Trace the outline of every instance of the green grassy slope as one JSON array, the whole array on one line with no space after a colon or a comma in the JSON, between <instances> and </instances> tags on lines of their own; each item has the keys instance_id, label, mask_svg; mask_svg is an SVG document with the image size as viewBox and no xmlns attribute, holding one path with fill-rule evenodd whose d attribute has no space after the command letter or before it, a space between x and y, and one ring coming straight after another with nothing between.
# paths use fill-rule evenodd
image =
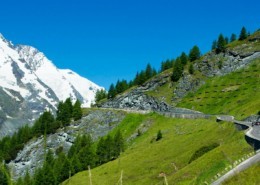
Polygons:
<instances>
[{"instance_id":1,"label":"green grassy slope","mask_svg":"<svg viewBox=\"0 0 260 185\"><path fill-rule=\"evenodd\" d=\"M188 94L177 106L182 107L198 110L205 113L214 114L221 114L234 115L236 118L241 119L246 117L252 114L256 114L259 110L260 104L260 74L260 59L258 59L251 64L251 65L236 72L226 75L222 77L215 77L208 79L204 85L196 92Z\"/></svg>"},{"instance_id":2,"label":"green grassy slope","mask_svg":"<svg viewBox=\"0 0 260 185\"><path fill-rule=\"evenodd\" d=\"M225 185L236 185L240 184L247 185L259 185L260 183L260 174L259 176L260 168L260 163L256 164L251 167L238 174L233 177L232 177L222 184Z\"/></svg>"},{"instance_id":3,"label":"green grassy slope","mask_svg":"<svg viewBox=\"0 0 260 185\"><path fill-rule=\"evenodd\" d=\"M120 158L96 168L91 171L93 184L117 184L122 170L123 170L123 184L143 184L163 184L164 180L158 173L163 172L167 175L169 184L201 184L205 181L209 181L215 175L233 162L248 153L253 149L246 143L242 132L238 132L231 123L224 123L220 124L215 122L215 120L191 120L167 118L156 114L150 114L148 115L128 115L120 126L120 129L124 131L125 135L129 136L136 133L138 128L147 127L146 132L131 141L127 150L122 154ZM88 172L84 171L77 174L67 181L63 184L79 185L84 184L89 184ZM210 151L191 163L188 163L191 157L195 151L204 146L207 146L213 143L219 143L220 146ZM162 130L163 139L159 141L155 141L157 130Z\"/></svg>"}]
</instances>

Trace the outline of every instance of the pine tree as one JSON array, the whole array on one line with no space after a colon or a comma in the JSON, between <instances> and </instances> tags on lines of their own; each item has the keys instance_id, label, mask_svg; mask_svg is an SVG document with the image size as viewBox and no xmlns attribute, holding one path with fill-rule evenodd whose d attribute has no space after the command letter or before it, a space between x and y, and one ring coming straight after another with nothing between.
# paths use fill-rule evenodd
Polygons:
<instances>
[{"instance_id":1,"label":"pine tree","mask_svg":"<svg viewBox=\"0 0 260 185\"><path fill-rule=\"evenodd\" d=\"M146 79L148 79L152 77L153 73L152 67L151 66L149 62L146 67L145 73Z\"/></svg>"},{"instance_id":2,"label":"pine tree","mask_svg":"<svg viewBox=\"0 0 260 185\"><path fill-rule=\"evenodd\" d=\"M247 38L248 35L247 34L246 28L244 27L242 27L239 38L239 40L243 40Z\"/></svg>"},{"instance_id":3,"label":"pine tree","mask_svg":"<svg viewBox=\"0 0 260 185\"><path fill-rule=\"evenodd\" d=\"M58 183L60 183L67 179L69 177L69 173L71 169L70 163L66 156L62 151L61 153L59 153L58 157L55 161L53 168L54 176L55 176Z\"/></svg>"},{"instance_id":4,"label":"pine tree","mask_svg":"<svg viewBox=\"0 0 260 185\"><path fill-rule=\"evenodd\" d=\"M114 145L114 157L118 158L117 157L121 154L120 153L124 151L124 140L122 135L120 131L121 130L118 130L115 135L114 138L114 143L113 141Z\"/></svg>"},{"instance_id":5,"label":"pine tree","mask_svg":"<svg viewBox=\"0 0 260 185\"><path fill-rule=\"evenodd\" d=\"M226 48L226 42L224 37L221 33L218 38L216 51L217 53L224 52Z\"/></svg>"},{"instance_id":6,"label":"pine tree","mask_svg":"<svg viewBox=\"0 0 260 185\"><path fill-rule=\"evenodd\" d=\"M105 140L104 143L106 153L105 156L105 160L106 162L112 160L114 156L113 157L114 152L113 149L114 149L113 145L114 147L113 138L109 135L108 135Z\"/></svg>"},{"instance_id":7,"label":"pine tree","mask_svg":"<svg viewBox=\"0 0 260 185\"><path fill-rule=\"evenodd\" d=\"M200 58L201 54L198 46L195 45L190 51L189 56L189 60L192 62Z\"/></svg>"},{"instance_id":8,"label":"pine tree","mask_svg":"<svg viewBox=\"0 0 260 185\"><path fill-rule=\"evenodd\" d=\"M227 37L225 37L225 40L226 46L229 42L229 38Z\"/></svg>"},{"instance_id":9,"label":"pine tree","mask_svg":"<svg viewBox=\"0 0 260 185\"><path fill-rule=\"evenodd\" d=\"M97 163L99 165L100 165L106 162L106 153L105 149L106 151L105 141L103 137L101 137L97 145L97 148L96 153L98 158Z\"/></svg>"},{"instance_id":10,"label":"pine tree","mask_svg":"<svg viewBox=\"0 0 260 185\"><path fill-rule=\"evenodd\" d=\"M186 65L188 61L188 57L185 52L182 52L180 58L182 65L185 66Z\"/></svg>"},{"instance_id":11,"label":"pine tree","mask_svg":"<svg viewBox=\"0 0 260 185\"><path fill-rule=\"evenodd\" d=\"M74 121L76 121L82 118L82 115L81 102L77 99L73 107L72 118L73 116Z\"/></svg>"},{"instance_id":12,"label":"pine tree","mask_svg":"<svg viewBox=\"0 0 260 185\"><path fill-rule=\"evenodd\" d=\"M108 92L108 98L111 99L115 97L116 96L116 92L114 84L111 84Z\"/></svg>"},{"instance_id":13,"label":"pine tree","mask_svg":"<svg viewBox=\"0 0 260 185\"><path fill-rule=\"evenodd\" d=\"M80 151L78 153L78 157L82 167L82 169L87 169L87 166L90 165L92 167L94 167L96 163L97 160L96 153L93 146L93 142L90 136L91 135L83 135L81 139Z\"/></svg>"},{"instance_id":14,"label":"pine tree","mask_svg":"<svg viewBox=\"0 0 260 185\"><path fill-rule=\"evenodd\" d=\"M177 58L174 64L173 68L173 72L171 78L173 82L177 82L180 78L182 76L183 68L181 61L179 58Z\"/></svg>"},{"instance_id":15,"label":"pine tree","mask_svg":"<svg viewBox=\"0 0 260 185\"><path fill-rule=\"evenodd\" d=\"M82 166L79 160L79 159L78 155L74 155L72 159L71 160L71 166L72 172L71 173L72 175L76 174L76 173L81 171L82 170Z\"/></svg>"},{"instance_id":16,"label":"pine tree","mask_svg":"<svg viewBox=\"0 0 260 185\"><path fill-rule=\"evenodd\" d=\"M236 36L233 32L230 38L230 42L234 42L236 40Z\"/></svg>"},{"instance_id":17,"label":"pine tree","mask_svg":"<svg viewBox=\"0 0 260 185\"><path fill-rule=\"evenodd\" d=\"M217 46L217 43L215 39L212 44L212 50L215 50Z\"/></svg>"},{"instance_id":18,"label":"pine tree","mask_svg":"<svg viewBox=\"0 0 260 185\"><path fill-rule=\"evenodd\" d=\"M194 74L194 68L192 62L189 66L189 72L190 74Z\"/></svg>"},{"instance_id":19,"label":"pine tree","mask_svg":"<svg viewBox=\"0 0 260 185\"><path fill-rule=\"evenodd\" d=\"M3 185L8 185L8 176L5 168L3 167L5 166L0 166L0 184Z\"/></svg>"}]
</instances>

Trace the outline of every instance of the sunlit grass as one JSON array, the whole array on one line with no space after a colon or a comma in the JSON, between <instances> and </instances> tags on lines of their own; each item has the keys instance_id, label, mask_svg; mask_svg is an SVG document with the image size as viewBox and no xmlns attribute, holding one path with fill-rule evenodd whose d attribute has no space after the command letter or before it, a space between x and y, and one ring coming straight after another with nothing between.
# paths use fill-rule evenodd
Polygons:
<instances>
[{"instance_id":1,"label":"sunlit grass","mask_svg":"<svg viewBox=\"0 0 260 185\"><path fill-rule=\"evenodd\" d=\"M103 165L92 170L92 178L93 184L116 184L120 178L121 170L123 170L123 184L135 185L152 184L163 184L164 179L158 175L162 172L166 174L169 184L201 184L205 181L209 181L212 177L236 160L253 150L245 141L243 133L236 130L233 124L229 123L224 123L220 124L215 122L215 120L203 120L205 119L191 120L166 118L155 114L147 115L133 115L127 116L120 128L124 134L129 136L137 132L138 129L146 126L148 130L130 142L127 150L118 159ZM208 152L189 164L189 161L194 152L203 146L218 142L220 146ZM71 179L69 184L74 185L89 184L87 171L76 174ZM163 138L159 141L155 141L158 130L162 131ZM63 184L68 184L68 180L67 182Z\"/></svg>"}]
</instances>

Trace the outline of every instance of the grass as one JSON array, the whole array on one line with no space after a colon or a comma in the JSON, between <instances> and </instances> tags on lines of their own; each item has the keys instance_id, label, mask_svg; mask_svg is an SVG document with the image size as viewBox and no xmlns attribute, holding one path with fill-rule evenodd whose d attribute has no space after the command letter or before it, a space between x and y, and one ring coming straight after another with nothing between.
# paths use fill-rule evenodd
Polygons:
<instances>
[{"instance_id":1,"label":"grass","mask_svg":"<svg viewBox=\"0 0 260 185\"><path fill-rule=\"evenodd\" d=\"M248 185L259 185L260 183L260 174L259 176L260 168L260 163L259 163L255 165L234 176L222 184L225 185L235 185L239 184Z\"/></svg>"},{"instance_id":2,"label":"grass","mask_svg":"<svg viewBox=\"0 0 260 185\"><path fill-rule=\"evenodd\" d=\"M234 115L236 118L241 119L246 117L252 114L256 114L259 110L260 104L259 96L260 98L260 86L258 85L260 82L260 60L258 59L248 67L236 72L220 77L215 77L208 79L204 85L197 91L189 94L178 104L178 106L198 110L210 114L223 114Z\"/></svg>"},{"instance_id":3,"label":"grass","mask_svg":"<svg viewBox=\"0 0 260 185\"><path fill-rule=\"evenodd\" d=\"M133 139L129 142L128 149L121 155L119 159L110 162L92 170L92 177L93 185L98 184L116 184L120 177L121 172L123 169L123 185L132 184L138 185L149 184L164 184L164 178L158 176L162 172L166 174L169 184L201 184L205 181L209 181L215 175L233 162L253 150L245 141L243 133L236 130L233 124L229 123L216 123L215 120L208 120L202 119L192 120L167 118L156 114L142 115L131 114L127 116L123 122L117 129L121 129L126 136L130 136L137 132L137 130L145 126L149 125L146 131L141 134L142 135ZM77 174L70 179L70 182L67 181L63 184L80 185L89 184L88 172L84 171ZM201 147L210 145L213 143L221 144L189 164L190 157ZM158 130L162 130L162 140L155 141Z\"/></svg>"}]
</instances>

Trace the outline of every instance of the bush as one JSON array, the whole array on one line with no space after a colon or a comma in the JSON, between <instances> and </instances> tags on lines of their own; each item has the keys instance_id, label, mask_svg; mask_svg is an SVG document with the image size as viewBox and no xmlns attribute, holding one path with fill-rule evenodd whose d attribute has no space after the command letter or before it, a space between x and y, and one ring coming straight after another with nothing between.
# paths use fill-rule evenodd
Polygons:
<instances>
[{"instance_id":1,"label":"bush","mask_svg":"<svg viewBox=\"0 0 260 185\"><path fill-rule=\"evenodd\" d=\"M162 139L162 134L160 129L157 133L157 136L156 141L160 141L158 140Z\"/></svg>"},{"instance_id":2,"label":"bush","mask_svg":"<svg viewBox=\"0 0 260 185\"><path fill-rule=\"evenodd\" d=\"M217 143L213 143L213 144L206 146L201 147L201 148L196 151L195 152L192 156L190 160L189 159L189 163L190 163L195 160L202 156L208 152L219 146L219 144Z\"/></svg>"}]
</instances>

